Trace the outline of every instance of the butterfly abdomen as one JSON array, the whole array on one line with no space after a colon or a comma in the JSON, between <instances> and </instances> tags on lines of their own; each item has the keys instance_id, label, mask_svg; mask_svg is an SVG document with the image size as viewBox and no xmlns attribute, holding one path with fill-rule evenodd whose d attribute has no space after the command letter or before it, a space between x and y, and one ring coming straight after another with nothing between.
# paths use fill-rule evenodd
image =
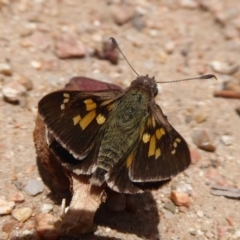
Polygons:
<instances>
[{"instance_id":1,"label":"butterfly abdomen","mask_svg":"<svg viewBox=\"0 0 240 240\"><path fill-rule=\"evenodd\" d=\"M127 96L123 97L117 104L104 128L105 132L100 146L97 163L97 169L93 176L93 182L98 182L97 185L101 185L104 180L104 176L117 162L122 161L126 161L129 154L132 150L136 147L140 137L139 129L141 129L148 115L148 101L149 96L146 94L140 93L136 89L128 92Z\"/></svg>"}]
</instances>

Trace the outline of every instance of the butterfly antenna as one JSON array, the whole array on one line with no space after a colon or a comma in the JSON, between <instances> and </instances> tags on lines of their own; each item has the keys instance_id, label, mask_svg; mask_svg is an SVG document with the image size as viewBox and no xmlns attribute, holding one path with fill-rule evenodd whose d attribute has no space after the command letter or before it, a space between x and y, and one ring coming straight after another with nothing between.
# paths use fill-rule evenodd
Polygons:
<instances>
[{"instance_id":1,"label":"butterfly antenna","mask_svg":"<svg viewBox=\"0 0 240 240\"><path fill-rule=\"evenodd\" d=\"M199 77L191 78L177 80L165 81L161 81L156 83L170 83L175 82L186 81L195 80L208 79L215 78L217 81L217 77L216 76L212 74L207 74L209 75L204 75Z\"/></svg>"},{"instance_id":2,"label":"butterfly antenna","mask_svg":"<svg viewBox=\"0 0 240 240\"><path fill-rule=\"evenodd\" d=\"M135 72L138 77L139 75L131 65L124 54L123 53L120 48L116 40L112 37L110 39L115 47L117 48L124 58L125 60L133 71Z\"/></svg>"}]
</instances>

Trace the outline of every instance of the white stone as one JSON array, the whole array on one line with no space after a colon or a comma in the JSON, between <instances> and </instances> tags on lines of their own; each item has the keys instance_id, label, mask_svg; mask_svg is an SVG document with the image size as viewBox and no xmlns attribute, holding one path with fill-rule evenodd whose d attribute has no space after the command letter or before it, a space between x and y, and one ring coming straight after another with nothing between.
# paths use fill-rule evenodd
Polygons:
<instances>
[{"instance_id":1,"label":"white stone","mask_svg":"<svg viewBox=\"0 0 240 240\"><path fill-rule=\"evenodd\" d=\"M227 135L223 135L222 137L221 135L221 140L224 144L228 146L228 145L232 145L232 144L234 141L232 136Z\"/></svg>"},{"instance_id":2,"label":"white stone","mask_svg":"<svg viewBox=\"0 0 240 240\"><path fill-rule=\"evenodd\" d=\"M21 101L22 97L26 94L26 88L17 82L13 82L13 81L6 84L2 87L2 93L5 98L9 101L12 102Z\"/></svg>"},{"instance_id":3,"label":"white stone","mask_svg":"<svg viewBox=\"0 0 240 240\"><path fill-rule=\"evenodd\" d=\"M15 205L14 201L7 201L6 199L2 198L0 198L0 215L7 215L11 213Z\"/></svg>"},{"instance_id":4,"label":"white stone","mask_svg":"<svg viewBox=\"0 0 240 240\"><path fill-rule=\"evenodd\" d=\"M8 76L12 75L12 70L11 66L7 63L0 63L0 74L7 75Z\"/></svg>"},{"instance_id":5,"label":"white stone","mask_svg":"<svg viewBox=\"0 0 240 240\"><path fill-rule=\"evenodd\" d=\"M53 205L52 204L48 204L44 203L46 204L42 204L41 208L41 212L46 213L48 213L52 211L53 207Z\"/></svg>"}]
</instances>

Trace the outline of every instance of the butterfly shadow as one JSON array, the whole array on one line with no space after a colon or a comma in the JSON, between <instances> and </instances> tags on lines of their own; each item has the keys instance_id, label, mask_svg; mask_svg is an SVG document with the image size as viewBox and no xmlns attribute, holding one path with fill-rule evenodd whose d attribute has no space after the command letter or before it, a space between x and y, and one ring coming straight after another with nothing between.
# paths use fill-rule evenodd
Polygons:
<instances>
[{"instance_id":1,"label":"butterfly shadow","mask_svg":"<svg viewBox=\"0 0 240 240\"><path fill-rule=\"evenodd\" d=\"M117 212L108 210L105 204L102 204L98 210L95 216L95 223L100 226L104 226L126 234L134 234L141 238L147 238L155 236L159 236L158 225L160 220L159 217L157 205L155 200L150 192L145 192L147 193L141 194L133 195L133 199L135 203L137 210L134 212L127 211Z\"/></svg>"},{"instance_id":2,"label":"butterfly shadow","mask_svg":"<svg viewBox=\"0 0 240 240\"><path fill-rule=\"evenodd\" d=\"M78 237L63 236L58 239L61 240L102 240L100 239L109 240L119 240L123 239L121 232L125 235L124 239L128 239L132 238L128 234L135 235L142 239L160 239L160 234L158 230L159 216L157 206L152 194L148 192L143 194L134 195L133 199L137 208L136 212L122 211L118 212L109 210L107 209L107 205L104 203L101 204L95 215L94 221L97 226L103 226L120 233L121 237L116 236L113 237L110 231L109 235L111 236L107 236L107 232L97 231L93 233L84 234ZM79 213L75 212L74 215L82 214L87 216L87 212L83 212L82 209Z\"/></svg>"}]
</instances>

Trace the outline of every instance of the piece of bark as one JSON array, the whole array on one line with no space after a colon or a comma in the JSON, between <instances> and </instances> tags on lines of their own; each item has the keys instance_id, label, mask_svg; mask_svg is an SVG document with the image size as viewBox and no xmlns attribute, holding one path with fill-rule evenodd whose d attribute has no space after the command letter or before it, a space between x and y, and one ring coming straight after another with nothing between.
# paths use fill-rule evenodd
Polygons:
<instances>
[{"instance_id":1,"label":"piece of bark","mask_svg":"<svg viewBox=\"0 0 240 240\"><path fill-rule=\"evenodd\" d=\"M56 193L61 198L65 198L69 199L71 194L70 187L71 178L68 172L63 168L61 164L50 150L47 143L46 138L46 131L45 126L43 122L39 116L37 116L36 123L33 135L37 157L37 163L40 174L44 182L51 190L54 194Z\"/></svg>"},{"instance_id":2,"label":"piece of bark","mask_svg":"<svg viewBox=\"0 0 240 240\"><path fill-rule=\"evenodd\" d=\"M221 90L219 91L215 91L214 94L215 97L232 98L240 99L240 92L231 90Z\"/></svg>"},{"instance_id":3,"label":"piece of bark","mask_svg":"<svg viewBox=\"0 0 240 240\"><path fill-rule=\"evenodd\" d=\"M77 176L72 175L73 195L69 208L66 213L57 220L54 225L58 233L62 235L78 236L81 234L92 232L96 230L96 226L93 221L96 212L101 202L101 196L104 190L104 187L98 187L89 185L89 180L87 176L75 177Z\"/></svg>"}]
</instances>

